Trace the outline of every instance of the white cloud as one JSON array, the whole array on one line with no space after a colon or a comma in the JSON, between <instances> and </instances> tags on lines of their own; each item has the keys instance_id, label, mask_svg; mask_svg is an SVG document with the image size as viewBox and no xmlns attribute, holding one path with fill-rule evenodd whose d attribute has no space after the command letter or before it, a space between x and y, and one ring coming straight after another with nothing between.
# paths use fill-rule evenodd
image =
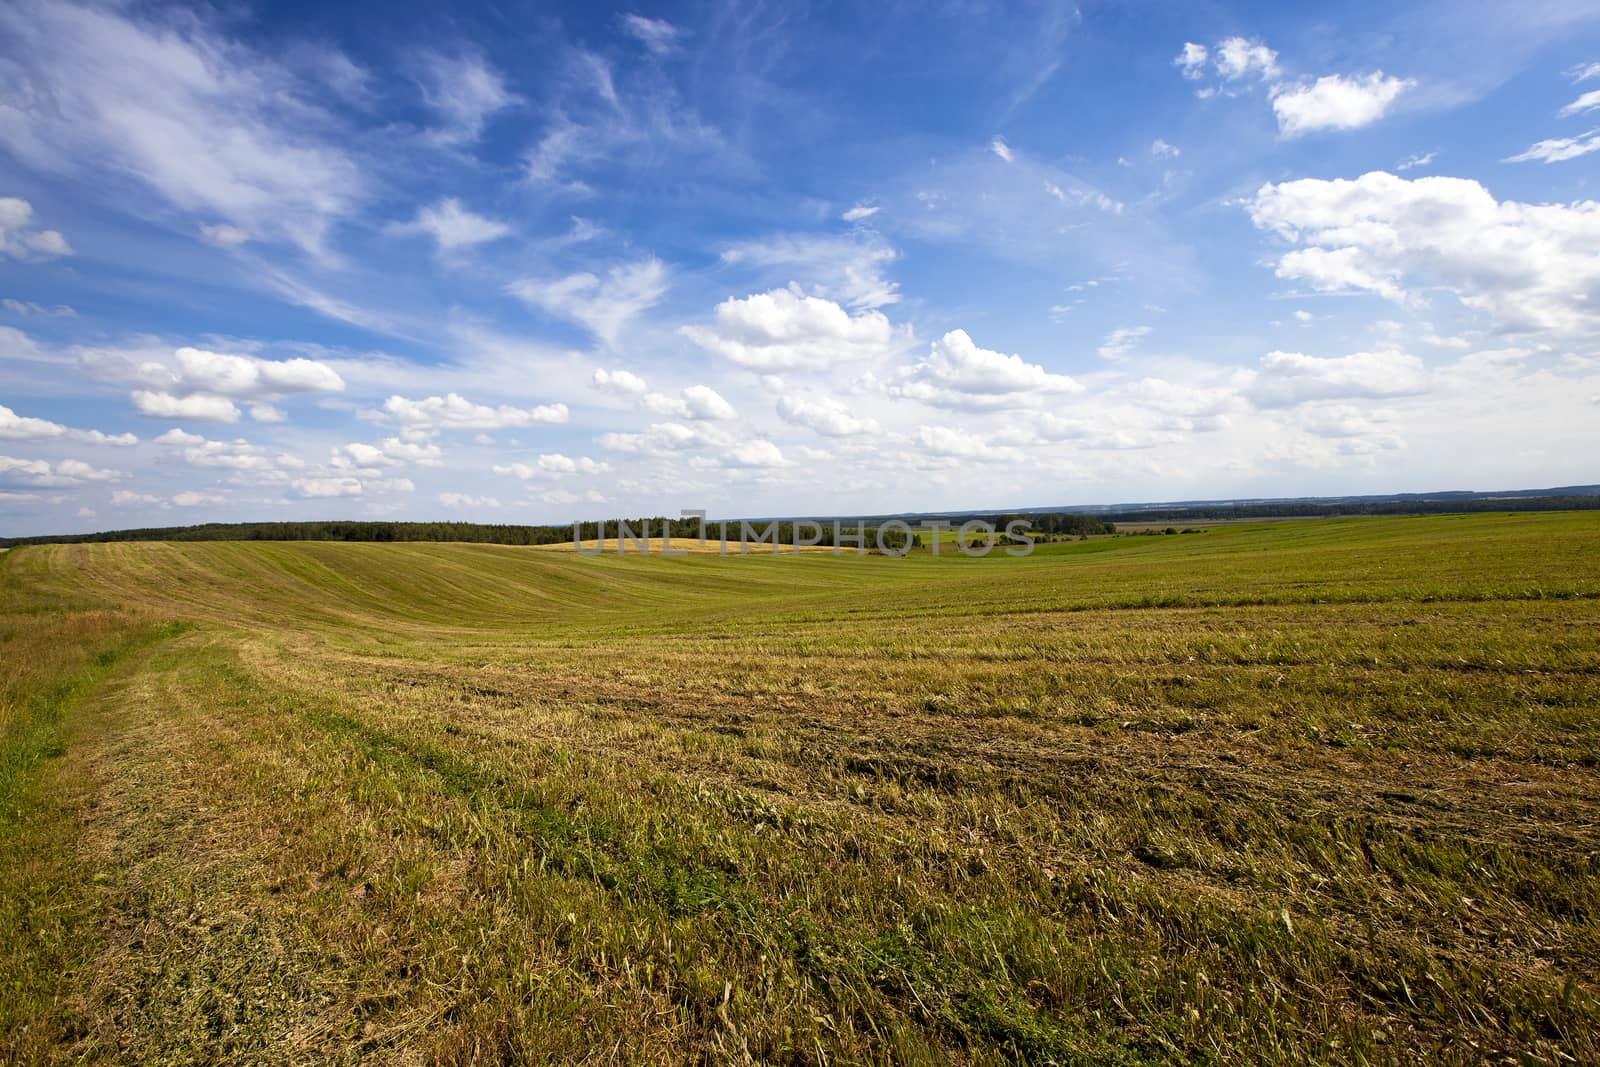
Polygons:
<instances>
[{"instance_id":1,"label":"white cloud","mask_svg":"<svg viewBox=\"0 0 1600 1067\"><path fill-rule=\"evenodd\" d=\"M1298 353L1275 351L1264 356L1258 369L1250 378L1242 392L1260 408L1288 407L1310 401L1361 398L1383 398L1420 394L1428 389L1428 379L1423 363L1414 356L1396 351L1361 352L1341 357L1322 358Z\"/></svg>"},{"instance_id":2,"label":"white cloud","mask_svg":"<svg viewBox=\"0 0 1600 1067\"><path fill-rule=\"evenodd\" d=\"M285 476L282 471L297 469L303 465L298 459L284 454L273 457L267 449L240 438L230 441L211 440L175 428L155 438L157 444L181 450L179 454L185 463L196 467L219 468L252 475L254 480L280 480Z\"/></svg>"},{"instance_id":3,"label":"white cloud","mask_svg":"<svg viewBox=\"0 0 1600 1067\"><path fill-rule=\"evenodd\" d=\"M880 207L860 204L856 204L842 213L840 217L843 221L852 222L863 221L879 213Z\"/></svg>"},{"instance_id":4,"label":"white cloud","mask_svg":"<svg viewBox=\"0 0 1600 1067\"><path fill-rule=\"evenodd\" d=\"M112 493L112 505L122 507L140 505L158 505L162 503L160 498L151 494L125 490L117 490Z\"/></svg>"},{"instance_id":5,"label":"white cloud","mask_svg":"<svg viewBox=\"0 0 1600 1067\"><path fill-rule=\"evenodd\" d=\"M1248 204L1253 223L1303 247L1280 257L1277 274L1328 291L1369 291L1397 301L1424 285L1452 292L1467 306L1488 315L1502 329L1516 331L1548 329L1570 331L1600 327L1600 306L1588 295L1600 290L1600 202L1537 205L1497 200L1477 181L1432 176L1409 180L1379 171L1351 180L1306 179L1262 186Z\"/></svg>"},{"instance_id":6,"label":"white cloud","mask_svg":"<svg viewBox=\"0 0 1600 1067\"><path fill-rule=\"evenodd\" d=\"M770 441L762 439L736 441L730 448L718 457L722 466L733 468L777 468L791 465L777 445Z\"/></svg>"},{"instance_id":7,"label":"white cloud","mask_svg":"<svg viewBox=\"0 0 1600 1067\"><path fill-rule=\"evenodd\" d=\"M57 461L53 466L48 461L21 459L0 455L0 484L19 483L34 487L55 487L75 485L85 481L92 482L115 481L129 476L125 471L97 468L80 460L68 459Z\"/></svg>"},{"instance_id":8,"label":"white cloud","mask_svg":"<svg viewBox=\"0 0 1600 1067\"><path fill-rule=\"evenodd\" d=\"M615 344L622 329L634 318L657 303L668 289L667 269L659 259L651 258L610 268L604 280L589 272L573 274L554 281L518 280L508 285L505 290L531 306L582 324L608 345Z\"/></svg>"},{"instance_id":9,"label":"white cloud","mask_svg":"<svg viewBox=\"0 0 1600 1067\"><path fill-rule=\"evenodd\" d=\"M712 420L725 421L737 418L737 411L722 397L707 385L695 385L683 389L678 397L671 397L658 393L648 393L641 400L647 409L659 415L697 420Z\"/></svg>"},{"instance_id":10,"label":"white cloud","mask_svg":"<svg viewBox=\"0 0 1600 1067\"><path fill-rule=\"evenodd\" d=\"M1506 158L1505 162L1541 161L1547 163L1562 162L1583 156L1600 150L1600 130L1591 130L1586 133L1572 138L1549 139L1538 142L1520 154Z\"/></svg>"},{"instance_id":11,"label":"white cloud","mask_svg":"<svg viewBox=\"0 0 1600 1067\"><path fill-rule=\"evenodd\" d=\"M570 457L559 453L549 454L540 454L533 466L522 463L493 466L493 472L500 474L511 474L523 480L549 475L561 476L574 474L593 475L611 470L609 464L586 457Z\"/></svg>"},{"instance_id":12,"label":"white cloud","mask_svg":"<svg viewBox=\"0 0 1600 1067\"><path fill-rule=\"evenodd\" d=\"M215 506L225 504L227 499L219 495L202 493L195 491L182 491L172 496L171 503L180 507Z\"/></svg>"},{"instance_id":13,"label":"white cloud","mask_svg":"<svg viewBox=\"0 0 1600 1067\"><path fill-rule=\"evenodd\" d=\"M993 462L1003 461L1012 462L1021 457L1015 448L996 444L982 436L952 427L924 425L917 429L915 441L919 451L934 456Z\"/></svg>"},{"instance_id":14,"label":"white cloud","mask_svg":"<svg viewBox=\"0 0 1600 1067\"><path fill-rule=\"evenodd\" d=\"M442 451L438 445L425 441L406 440L399 437L387 437L376 445L356 442L340 446L332 451L332 465L336 467L353 467L373 469L413 464L424 466L439 466L442 458Z\"/></svg>"},{"instance_id":15,"label":"white cloud","mask_svg":"<svg viewBox=\"0 0 1600 1067\"><path fill-rule=\"evenodd\" d=\"M642 44L651 52L658 55L666 54L672 51L681 35L681 30L670 22L633 13L622 15L621 24L623 30Z\"/></svg>"},{"instance_id":16,"label":"white cloud","mask_svg":"<svg viewBox=\"0 0 1600 1067\"><path fill-rule=\"evenodd\" d=\"M1179 67L1184 77L1190 80L1199 80L1203 75L1209 56L1208 50L1203 45L1187 41L1180 52L1173 60L1173 65Z\"/></svg>"},{"instance_id":17,"label":"white cloud","mask_svg":"<svg viewBox=\"0 0 1600 1067\"><path fill-rule=\"evenodd\" d=\"M457 394L451 393L446 396L430 396L420 400L413 400L399 396L391 396L385 401L384 410L405 425L443 429L475 429L490 430L546 424L565 423L568 418L568 408L560 403L523 408L504 405L492 407L471 402Z\"/></svg>"},{"instance_id":18,"label":"white cloud","mask_svg":"<svg viewBox=\"0 0 1600 1067\"><path fill-rule=\"evenodd\" d=\"M501 75L480 56L468 52L456 55L428 54L421 58L421 85L425 103L444 120L444 125L430 132L433 139L440 144L457 145L477 140L488 121L494 114L517 102L518 98L507 90Z\"/></svg>"},{"instance_id":19,"label":"white cloud","mask_svg":"<svg viewBox=\"0 0 1600 1067\"><path fill-rule=\"evenodd\" d=\"M137 411L144 416L167 419L230 423L238 421L240 414L239 409L226 397L198 393L180 397L166 391L148 390L137 390L130 395Z\"/></svg>"},{"instance_id":20,"label":"white cloud","mask_svg":"<svg viewBox=\"0 0 1600 1067\"><path fill-rule=\"evenodd\" d=\"M722 262L782 272L780 276L763 279L769 283L801 281L815 295L834 300L854 309L882 307L899 301L897 284L883 276L887 267L897 259L897 251L871 230L860 230L844 236L784 235L737 243L722 251Z\"/></svg>"},{"instance_id":21,"label":"white cloud","mask_svg":"<svg viewBox=\"0 0 1600 1067\"><path fill-rule=\"evenodd\" d=\"M304 392L335 392L344 390L345 383L339 374L325 363L303 358L275 361L246 356L219 353L182 346L175 353L178 369L176 384L183 389L235 398L265 397Z\"/></svg>"},{"instance_id":22,"label":"white cloud","mask_svg":"<svg viewBox=\"0 0 1600 1067\"><path fill-rule=\"evenodd\" d=\"M31 224L33 209L27 200L11 197L0 197L0 254L23 260L55 258L74 254L72 248L58 231L36 229ZM4 134L3 112L0 112L0 140Z\"/></svg>"},{"instance_id":23,"label":"white cloud","mask_svg":"<svg viewBox=\"0 0 1600 1067\"><path fill-rule=\"evenodd\" d=\"M1216 46L1214 54L1214 65L1219 76L1228 81L1241 79L1253 73L1265 81L1278 78L1277 53L1262 42L1249 40L1238 35L1226 39ZM1181 58L1190 54L1187 44ZM1188 67L1184 73L1189 76Z\"/></svg>"},{"instance_id":24,"label":"white cloud","mask_svg":"<svg viewBox=\"0 0 1600 1067\"><path fill-rule=\"evenodd\" d=\"M363 485L359 478L348 476L343 477L316 477L296 479L293 483L294 489L304 497L321 498L352 497L362 495Z\"/></svg>"},{"instance_id":25,"label":"white cloud","mask_svg":"<svg viewBox=\"0 0 1600 1067\"><path fill-rule=\"evenodd\" d=\"M474 496L450 492L442 492L438 496L439 501L449 507L474 508L499 508L502 504L497 498L485 496Z\"/></svg>"},{"instance_id":26,"label":"white cloud","mask_svg":"<svg viewBox=\"0 0 1600 1067\"><path fill-rule=\"evenodd\" d=\"M576 503L604 504L611 503L611 499L605 496L598 491L591 489L581 493L576 493L566 489L557 488L544 493L541 498L544 502L559 505L568 505Z\"/></svg>"},{"instance_id":27,"label":"white cloud","mask_svg":"<svg viewBox=\"0 0 1600 1067\"><path fill-rule=\"evenodd\" d=\"M138 443L138 438L130 433L109 435L96 430L73 429L47 420L17 415L11 408L0 405L0 440L39 440L66 439L91 444L119 446L130 446Z\"/></svg>"},{"instance_id":28,"label":"white cloud","mask_svg":"<svg viewBox=\"0 0 1600 1067\"><path fill-rule=\"evenodd\" d=\"M630 397L642 396L647 390L647 385L644 379L624 369L612 370L601 368L594 372L591 381L595 388L621 396Z\"/></svg>"},{"instance_id":29,"label":"white cloud","mask_svg":"<svg viewBox=\"0 0 1600 1067\"><path fill-rule=\"evenodd\" d=\"M1181 150L1163 139L1157 138L1152 143L1150 149L1151 154L1157 158L1176 158L1181 154Z\"/></svg>"},{"instance_id":30,"label":"white cloud","mask_svg":"<svg viewBox=\"0 0 1600 1067\"><path fill-rule=\"evenodd\" d=\"M1582 95L1561 109L1559 113L1559 117L1568 117L1600 108L1600 90L1593 90Z\"/></svg>"},{"instance_id":31,"label":"white cloud","mask_svg":"<svg viewBox=\"0 0 1600 1067\"><path fill-rule=\"evenodd\" d=\"M1432 152L1413 155L1397 165L1396 170L1402 172L1419 167L1426 167L1435 160L1437 153Z\"/></svg>"},{"instance_id":32,"label":"white cloud","mask_svg":"<svg viewBox=\"0 0 1600 1067\"><path fill-rule=\"evenodd\" d=\"M1133 327L1123 327L1112 330L1097 349L1097 353L1101 358L1113 360L1120 359L1130 351L1138 341L1151 332L1151 328L1147 326L1135 326Z\"/></svg>"},{"instance_id":33,"label":"white cloud","mask_svg":"<svg viewBox=\"0 0 1600 1067\"><path fill-rule=\"evenodd\" d=\"M676 423L654 423L641 433L627 433L613 432L602 435L600 439L602 446L613 451L657 454L704 447L725 443L722 439L711 437L706 432Z\"/></svg>"},{"instance_id":34,"label":"white cloud","mask_svg":"<svg viewBox=\"0 0 1600 1067\"><path fill-rule=\"evenodd\" d=\"M886 387L890 396L918 401L937 407L968 410L986 410L1032 406L1046 395L1079 392L1084 388L1070 377L1047 372L1041 365L1027 363L1018 356L979 348L965 331L957 329L932 342L926 359L904 370Z\"/></svg>"},{"instance_id":35,"label":"white cloud","mask_svg":"<svg viewBox=\"0 0 1600 1067\"><path fill-rule=\"evenodd\" d=\"M281 423L287 421L287 414L279 408L267 403L255 403L248 408L251 419L257 422L272 424Z\"/></svg>"},{"instance_id":36,"label":"white cloud","mask_svg":"<svg viewBox=\"0 0 1600 1067\"><path fill-rule=\"evenodd\" d=\"M777 403L777 413L787 422L810 429L824 436L837 437L876 433L881 429L876 420L869 417L858 417L842 402L829 396L803 397L781 396Z\"/></svg>"},{"instance_id":37,"label":"white cloud","mask_svg":"<svg viewBox=\"0 0 1600 1067\"><path fill-rule=\"evenodd\" d=\"M1592 63L1588 64L1581 64L1571 69L1566 74L1576 83L1600 77L1600 63Z\"/></svg>"},{"instance_id":38,"label":"white cloud","mask_svg":"<svg viewBox=\"0 0 1600 1067\"><path fill-rule=\"evenodd\" d=\"M608 450L630 454L659 456L680 453L699 453L690 461L691 465L703 469L728 468L774 468L791 465L778 447L768 440L735 433L704 423L692 426L671 422L651 424L641 433L608 433L601 436L600 443Z\"/></svg>"},{"instance_id":39,"label":"white cloud","mask_svg":"<svg viewBox=\"0 0 1600 1067\"><path fill-rule=\"evenodd\" d=\"M555 94L540 103L549 117L546 131L525 157L527 178L541 184L556 184L563 192L587 196L595 191L584 182L571 178L569 173L590 165L612 162L625 167L644 165L656 168L668 157L679 157L699 169L733 156L719 132L685 104L672 82L659 76L653 65L629 62L616 73L606 59L588 50L574 49L568 52L568 70L558 80Z\"/></svg>"},{"instance_id":40,"label":"white cloud","mask_svg":"<svg viewBox=\"0 0 1600 1067\"><path fill-rule=\"evenodd\" d=\"M1078 187L1065 191L1057 182L1045 181L1043 188L1046 193L1063 203L1079 206L1093 206L1107 213L1119 215L1123 213L1125 205L1101 192L1087 187Z\"/></svg>"},{"instance_id":41,"label":"white cloud","mask_svg":"<svg viewBox=\"0 0 1600 1067\"><path fill-rule=\"evenodd\" d=\"M21 301L10 298L0 299L0 306L17 315L37 315L62 318L77 318L76 309L64 304L59 304L48 307L31 301Z\"/></svg>"},{"instance_id":42,"label":"white cloud","mask_svg":"<svg viewBox=\"0 0 1600 1067\"><path fill-rule=\"evenodd\" d=\"M894 340L894 330L883 313L867 309L853 315L833 301L800 293L792 289L778 289L740 299L730 298L717 306L712 327L694 325L682 327L680 332L701 347L741 365L760 370L820 368L843 362L864 361L887 353Z\"/></svg>"},{"instance_id":43,"label":"white cloud","mask_svg":"<svg viewBox=\"0 0 1600 1067\"><path fill-rule=\"evenodd\" d=\"M0 142L29 165L47 172L80 171L118 176L131 173L171 204L258 237L285 240L320 256L329 228L364 195L360 169L338 143L338 120L312 102L319 94L289 67L215 34L202 16L174 11L138 18L127 7L18 0L0 6L0 32L12 40L7 53L14 75L31 91L7 94L9 107L0 110Z\"/></svg>"},{"instance_id":44,"label":"white cloud","mask_svg":"<svg viewBox=\"0 0 1600 1067\"><path fill-rule=\"evenodd\" d=\"M459 198L447 197L434 204L420 208L413 221L406 223L392 223L386 228L387 232L397 235L425 235L431 237L441 251L451 251L497 240L510 235L513 230L505 223L476 214L462 206Z\"/></svg>"},{"instance_id":45,"label":"white cloud","mask_svg":"<svg viewBox=\"0 0 1600 1067\"><path fill-rule=\"evenodd\" d=\"M233 248L244 244L251 240L251 235L245 230L239 227L224 223L202 224L199 229L202 239L209 243L222 248Z\"/></svg>"},{"instance_id":46,"label":"white cloud","mask_svg":"<svg viewBox=\"0 0 1600 1067\"><path fill-rule=\"evenodd\" d=\"M1321 130L1345 130L1363 127L1382 118L1401 94L1416 85L1413 80L1387 76L1380 71L1357 77L1331 75L1320 78L1310 85L1276 88L1271 99L1282 135L1291 138Z\"/></svg>"},{"instance_id":47,"label":"white cloud","mask_svg":"<svg viewBox=\"0 0 1600 1067\"><path fill-rule=\"evenodd\" d=\"M989 150L995 155L1007 163L1014 162L1015 154L1003 137L996 136L990 143Z\"/></svg>"}]
</instances>

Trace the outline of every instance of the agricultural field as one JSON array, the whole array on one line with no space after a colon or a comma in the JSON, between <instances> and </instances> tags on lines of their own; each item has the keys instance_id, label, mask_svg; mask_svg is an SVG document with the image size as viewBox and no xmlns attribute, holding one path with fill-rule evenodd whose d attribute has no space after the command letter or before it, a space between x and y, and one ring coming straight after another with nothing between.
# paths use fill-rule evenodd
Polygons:
<instances>
[{"instance_id":1,"label":"agricultural field","mask_svg":"<svg viewBox=\"0 0 1600 1067\"><path fill-rule=\"evenodd\" d=\"M1202 536L1105 538L1040 546L1030 557L633 556L456 544L132 543L24 547L0 554L0 1051L19 1062L868 1063L1600 1063L1600 513L1331 520L1213 527Z\"/></svg>"}]
</instances>

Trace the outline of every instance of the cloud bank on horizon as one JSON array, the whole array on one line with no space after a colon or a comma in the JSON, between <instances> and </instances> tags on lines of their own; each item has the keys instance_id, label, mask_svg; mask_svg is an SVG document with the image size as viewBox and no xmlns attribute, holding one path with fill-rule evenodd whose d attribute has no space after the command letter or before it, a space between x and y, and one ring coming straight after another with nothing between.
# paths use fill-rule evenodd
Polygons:
<instances>
[{"instance_id":1,"label":"cloud bank on horizon","mask_svg":"<svg viewBox=\"0 0 1600 1067\"><path fill-rule=\"evenodd\" d=\"M1585 2L1350 4L1333 20L1263 3L1163 12L1050 2L927 11L756 9L726 3L565 7L530 15L498 5L317 10L16 0L0 8L0 532L19 534L206 521L355 517L547 522L704 507L716 514L844 513L1590 483L1600 439L1600 10Z\"/></svg>"}]
</instances>

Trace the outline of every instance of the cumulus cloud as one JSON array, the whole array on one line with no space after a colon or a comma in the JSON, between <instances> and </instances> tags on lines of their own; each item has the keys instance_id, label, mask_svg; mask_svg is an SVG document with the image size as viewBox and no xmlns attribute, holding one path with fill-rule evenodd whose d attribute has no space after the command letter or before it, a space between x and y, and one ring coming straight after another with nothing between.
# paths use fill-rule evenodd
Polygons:
<instances>
[{"instance_id":1,"label":"cumulus cloud","mask_svg":"<svg viewBox=\"0 0 1600 1067\"><path fill-rule=\"evenodd\" d=\"M1178 67L1185 78L1191 80L1198 80L1203 76L1205 66L1209 58L1208 49L1203 45L1187 41L1180 52L1173 60L1173 65Z\"/></svg>"},{"instance_id":2,"label":"cumulus cloud","mask_svg":"<svg viewBox=\"0 0 1600 1067\"><path fill-rule=\"evenodd\" d=\"M875 433L880 429L878 422L870 417L859 417L853 414L848 406L839 400L826 396L802 397L782 396L777 403L777 413L787 422L810 429L824 436L839 437Z\"/></svg>"},{"instance_id":3,"label":"cumulus cloud","mask_svg":"<svg viewBox=\"0 0 1600 1067\"><path fill-rule=\"evenodd\" d=\"M696 385L684 388L676 398L658 393L648 393L642 399L644 406L649 410L659 415L696 420L712 420L725 421L737 418L737 411L719 394L707 385Z\"/></svg>"},{"instance_id":4,"label":"cumulus cloud","mask_svg":"<svg viewBox=\"0 0 1600 1067\"><path fill-rule=\"evenodd\" d=\"M1417 84L1412 80L1388 76L1380 71L1349 78L1341 75L1325 76L1308 85L1278 88L1273 94L1272 103L1282 135L1291 138L1322 130L1347 130L1367 126L1383 117L1401 94Z\"/></svg>"},{"instance_id":5,"label":"cumulus cloud","mask_svg":"<svg viewBox=\"0 0 1600 1067\"><path fill-rule=\"evenodd\" d=\"M223 496L192 491L183 491L173 495L171 499L172 504L181 507L215 506L225 504L226 500Z\"/></svg>"},{"instance_id":6,"label":"cumulus cloud","mask_svg":"<svg viewBox=\"0 0 1600 1067\"><path fill-rule=\"evenodd\" d=\"M424 235L432 238L440 251L452 251L494 241L510 235L513 230L505 223L479 215L463 207L459 199L451 197L442 199L438 203L420 208L412 221L407 223L391 223L386 231L399 236Z\"/></svg>"},{"instance_id":7,"label":"cumulus cloud","mask_svg":"<svg viewBox=\"0 0 1600 1067\"><path fill-rule=\"evenodd\" d=\"M1214 53L1214 64L1217 74L1225 80L1234 81L1253 74L1263 80L1278 78L1277 53L1262 42L1250 40L1240 36L1226 38L1216 46ZM1186 45L1180 59L1189 55L1190 46ZM1204 60L1204 49L1199 59Z\"/></svg>"},{"instance_id":8,"label":"cumulus cloud","mask_svg":"<svg viewBox=\"0 0 1600 1067\"><path fill-rule=\"evenodd\" d=\"M682 327L680 333L701 347L741 365L760 370L819 368L845 362L865 361L888 352L894 341L894 330L883 313L867 309L854 314L829 299L805 295L792 287L725 301L717 306L712 327L694 325Z\"/></svg>"},{"instance_id":9,"label":"cumulus cloud","mask_svg":"<svg viewBox=\"0 0 1600 1067\"><path fill-rule=\"evenodd\" d=\"M1411 180L1376 171L1354 180L1306 179L1262 186L1247 205L1254 224L1302 247L1279 258L1277 275L1326 291L1369 291L1394 300L1404 300L1414 288L1425 285L1450 291L1467 306L1488 315L1504 331L1575 331L1600 327L1600 307L1591 297L1600 287L1600 202L1540 205L1496 200L1478 181L1430 176Z\"/></svg>"},{"instance_id":10,"label":"cumulus cloud","mask_svg":"<svg viewBox=\"0 0 1600 1067\"><path fill-rule=\"evenodd\" d=\"M647 393L647 383L639 376L623 369L611 370L602 368L595 370L591 380L593 386L603 391L626 397L637 397Z\"/></svg>"},{"instance_id":11,"label":"cumulus cloud","mask_svg":"<svg viewBox=\"0 0 1600 1067\"><path fill-rule=\"evenodd\" d=\"M259 483L283 483L307 465L299 459L285 453L274 454L266 448L240 438L229 441L213 440L175 428L156 437L154 442L171 450L171 455L194 467L229 470L235 480Z\"/></svg>"},{"instance_id":12,"label":"cumulus cloud","mask_svg":"<svg viewBox=\"0 0 1600 1067\"><path fill-rule=\"evenodd\" d=\"M634 318L659 302L668 287L667 267L658 259L652 258L611 268L604 279L586 271L551 281L523 279L508 284L506 291L531 306L583 325L608 345L614 345L621 331Z\"/></svg>"},{"instance_id":13,"label":"cumulus cloud","mask_svg":"<svg viewBox=\"0 0 1600 1067\"><path fill-rule=\"evenodd\" d=\"M112 493L111 500L113 505L120 507L143 505L162 505L162 499L152 494L126 490L117 490Z\"/></svg>"},{"instance_id":14,"label":"cumulus cloud","mask_svg":"<svg viewBox=\"0 0 1600 1067\"><path fill-rule=\"evenodd\" d=\"M1015 154L1004 138L997 136L991 142L989 148L991 153L1006 162L1014 162Z\"/></svg>"},{"instance_id":15,"label":"cumulus cloud","mask_svg":"<svg viewBox=\"0 0 1600 1067\"><path fill-rule=\"evenodd\" d=\"M291 486L301 497L314 498L335 498L364 496L367 492L387 493L413 492L416 486L407 478L375 479L338 474L313 476L294 479Z\"/></svg>"},{"instance_id":16,"label":"cumulus cloud","mask_svg":"<svg viewBox=\"0 0 1600 1067\"><path fill-rule=\"evenodd\" d=\"M431 396L418 400L391 395L384 404L384 411L403 424L411 427L456 430L472 429L492 430L567 422L569 414L566 405L559 403L523 408L505 405L494 407L474 403L455 393L444 396Z\"/></svg>"},{"instance_id":17,"label":"cumulus cloud","mask_svg":"<svg viewBox=\"0 0 1600 1067\"><path fill-rule=\"evenodd\" d=\"M987 410L1030 406L1047 395L1080 392L1084 387L1069 377L1048 372L1042 366L1025 362L1018 356L980 348L965 331L958 328L931 343L928 357L904 370L886 387L889 395L944 408L971 410Z\"/></svg>"},{"instance_id":18,"label":"cumulus cloud","mask_svg":"<svg viewBox=\"0 0 1600 1067\"><path fill-rule=\"evenodd\" d=\"M376 444L355 442L334 448L331 461L334 466L351 466L370 469L414 464L424 466L437 466L441 463L442 451L439 446L425 440L406 440L400 437L388 437Z\"/></svg>"},{"instance_id":19,"label":"cumulus cloud","mask_svg":"<svg viewBox=\"0 0 1600 1067\"><path fill-rule=\"evenodd\" d=\"M0 197L0 254L17 259L49 259L73 254L73 250L63 236L56 230L41 230L32 226L33 208L27 200L10 197ZM4 128L0 124L0 137Z\"/></svg>"},{"instance_id":20,"label":"cumulus cloud","mask_svg":"<svg viewBox=\"0 0 1600 1067\"><path fill-rule=\"evenodd\" d=\"M136 390L130 395L136 410L143 415L156 418L225 423L237 422L241 411L226 397L197 393L186 396L178 396L166 391L150 390Z\"/></svg>"},{"instance_id":21,"label":"cumulus cloud","mask_svg":"<svg viewBox=\"0 0 1600 1067\"><path fill-rule=\"evenodd\" d=\"M610 470L609 464L586 457L571 457L559 453L538 455L535 465L516 463L493 466L494 473L514 475L523 481L544 476L561 476L577 474L588 475L603 473Z\"/></svg>"},{"instance_id":22,"label":"cumulus cloud","mask_svg":"<svg viewBox=\"0 0 1600 1067\"><path fill-rule=\"evenodd\" d=\"M977 461L1012 462L1020 458L1020 453L1013 447L996 444L986 436L947 426L924 426L918 427L915 436L915 444L920 452L928 455Z\"/></svg>"},{"instance_id":23,"label":"cumulus cloud","mask_svg":"<svg viewBox=\"0 0 1600 1067\"><path fill-rule=\"evenodd\" d=\"M77 459L64 459L52 464L45 460L22 459L0 455L0 485L19 484L31 487L56 487L76 485L85 482L99 482L119 480L129 475L124 471L98 468Z\"/></svg>"},{"instance_id":24,"label":"cumulus cloud","mask_svg":"<svg viewBox=\"0 0 1600 1067\"><path fill-rule=\"evenodd\" d=\"M451 492L443 492L438 495L439 502L449 507L472 508L497 508L501 506L501 502L495 497L477 496Z\"/></svg>"},{"instance_id":25,"label":"cumulus cloud","mask_svg":"<svg viewBox=\"0 0 1600 1067\"><path fill-rule=\"evenodd\" d=\"M130 446L138 443L138 438L130 433L109 435L97 430L74 429L48 420L17 415L11 408L0 405L0 440L27 441L62 439L97 445Z\"/></svg>"},{"instance_id":26,"label":"cumulus cloud","mask_svg":"<svg viewBox=\"0 0 1600 1067\"><path fill-rule=\"evenodd\" d=\"M1362 398L1386 398L1418 394L1427 391L1428 379L1423 363L1414 356L1398 351L1361 352L1341 357L1317 357L1298 353L1274 351L1263 357L1259 369L1250 376L1243 392L1259 408L1289 407L1310 401Z\"/></svg>"},{"instance_id":27,"label":"cumulus cloud","mask_svg":"<svg viewBox=\"0 0 1600 1067\"><path fill-rule=\"evenodd\" d=\"M338 392L346 388L342 377L326 363L303 358L275 361L246 356L219 353L190 347L181 347L174 352L178 367L176 385L182 389L241 399L309 392Z\"/></svg>"},{"instance_id":28,"label":"cumulus cloud","mask_svg":"<svg viewBox=\"0 0 1600 1067\"><path fill-rule=\"evenodd\" d=\"M294 480L293 487L300 495L313 498L331 498L360 496L364 490L360 479L352 476L340 477L313 477Z\"/></svg>"}]
</instances>

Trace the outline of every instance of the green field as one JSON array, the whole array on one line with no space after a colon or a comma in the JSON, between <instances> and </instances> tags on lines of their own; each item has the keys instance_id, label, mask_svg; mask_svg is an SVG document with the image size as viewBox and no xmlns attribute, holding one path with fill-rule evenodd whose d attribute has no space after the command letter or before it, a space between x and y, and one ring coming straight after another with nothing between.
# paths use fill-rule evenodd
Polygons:
<instances>
[{"instance_id":1,"label":"green field","mask_svg":"<svg viewBox=\"0 0 1600 1067\"><path fill-rule=\"evenodd\" d=\"M1203 536L1110 538L1042 546L1030 557L601 557L483 545L292 543L122 543L18 548L0 555L0 1049L21 1061L804 1063L1600 1062L1600 513L1333 520L1211 528Z\"/></svg>"}]
</instances>

